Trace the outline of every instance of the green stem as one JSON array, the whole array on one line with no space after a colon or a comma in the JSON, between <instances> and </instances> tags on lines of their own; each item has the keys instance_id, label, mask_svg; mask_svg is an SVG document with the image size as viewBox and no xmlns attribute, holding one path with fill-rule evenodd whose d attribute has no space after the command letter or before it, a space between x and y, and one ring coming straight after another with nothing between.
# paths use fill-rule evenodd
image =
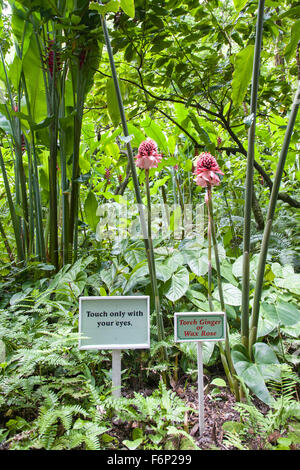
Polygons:
<instances>
[{"instance_id":1,"label":"green stem","mask_svg":"<svg viewBox=\"0 0 300 470\"><path fill-rule=\"evenodd\" d=\"M260 302L263 285L265 268L269 241L279 191L286 158L299 107L300 99L300 82L299 82L286 130L281 152L279 158L270 198L267 216L260 253L259 262L257 271L252 314L250 335L249 348L251 353L252 346L256 341L260 306Z\"/></svg>"},{"instance_id":2,"label":"green stem","mask_svg":"<svg viewBox=\"0 0 300 470\"><path fill-rule=\"evenodd\" d=\"M87 75L86 70L80 69L80 65L78 61L77 74L77 86L76 93L77 97L76 106L76 113L74 117L74 143L72 169L72 180L71 191L69 229L69 243L73 245L74 253L74 260L76 262L78 241L77 239L78 235L78 210L79 202L80 182L78 181L80 174L79 158L80 156L80 142L82 125L84 102L85 92L87 84Z\"/></svg>"},{"instance_id":3,"label":"green stem","mask_svg":"<svg viewBox=\"0 0 300 470\"><path fill-rule=\"evenodd\" d=\"M35 132L30 124L31 142L30 149L32 152L32 184L34 197L35 201L35 206L37 239L37 244L38 248L37 252L41 261L46 262L46 255L45 242L43 230L42 213L42 206L40 192L38 163L35 142ZM31 103L30 102L27 87L26 81L23 71L21 76L24 92L27 109L28 114L32 123Z\"/></svg>"},{"instance_id":4,"label":"green stem","mask_svg":"<svg viewBox=\"0 0 300 470\"><path fill-rule=\"evenodd\" d=\"M14 257L9 243L7 237L2 223L0 219L0 233L3 239L6 249L7 253L12 264L14 264Z\"/></svg>"},{"instance_id":5,"label":"green stem","mask_svg":"<svg viewBox=\"0 0 300 470\"><path fill-rule=\"evenodd\" d=\"M148 239L149 245L150 251L149 249L149 254L151 258L152 272L153 272L152 279L156 317L158 333L158 340L161 341L165 339L163 321L161 311L159 293L156 275L154 252L152 239L151 218L151 205L150 192L149 175L149 171L147 168L145 171L146 194L147 196L148 220Z\"/></svg>"},{"instance_id":6,"label":"green stem","mask_svg":"<svg viewBox=\"0 0 300 470\"><path fill-rule=\"evenodd\" d=\"M215 225L213 213L213 207L211 187L207 187L207 196L208 216L209 224L215 257L217 276L218 289L221 307L222 312L226 312L226 308L224 299L221 274L220 262L217 243ZM229 338L229 327L227 321L226 325L225 352L222 345L218 343L225 372L229 382L231 390L235 393L236 399L239 399L239 390L237 381L234 377L235 371L231 355L230 345Z\"/></svg>"},{"instance_id":7,"label":"green stem","mask_svg":"<svg viewBox=\"0 0 300 470\"><path fill-rule=\"evenodd\" d=\"M209 309L214 312L214 308L212 300L212 256L211 258L212 250L211 229L211 219L210 212L208 209L208 234L207 232L208 240L208 297Z\"/></svg>"},{"instance_id":8,"label":"green stem","mask_svg":"<svg viewBox=\"0 0 300 470\"><path fill-rule=\"evenodd\" d=\"M263 26L264 8L265 0L260 0L258 7L255 45L253 69L252 79L251 98L250 115L252 115L253 119L249 129L248 136L247 169L245 187L246 185L245 198L244 215L243 260L242 298L241 329L242 341L245 347L248 347L249 337L249 305L250 283L249 277L250 255L251 218L252 203L253 197L253 182L254 166L255 144L256 115L257 109L257 101L259 80L260 62Z\"/></svg>"},{"instance_id":9,"label":"green stem","mask_svg":"<svg viewBox=\"0 0 300 470\"><path fill-rule=\"evenodd\" d=\"M59 129L60 153L61 179L62 203L62 257L63 265L67 264L69 259L69 193L69 186L67 176L67 162L66 141L67 137L65 128L61 123ZM65 117L65 83L67 71L67 67L65 64L62 76L61 98L59 114L60 120L60 124L62 121Z\"/></svg>"},{"instance_id":10,"label":"green stem","mask_svg":"<svg viewBox=\"0 0 300 470\"><path fill-rule=\"evenodd\" d=\"M5 166L3 156L0 148L0 164L6 193L6 197L8 202L12 223L16 241L17 253L18 261L24 262L24 254L22 241L19 222L16 214L14 205L11 193L8 179Z\"/></svg>"}]
</instances>

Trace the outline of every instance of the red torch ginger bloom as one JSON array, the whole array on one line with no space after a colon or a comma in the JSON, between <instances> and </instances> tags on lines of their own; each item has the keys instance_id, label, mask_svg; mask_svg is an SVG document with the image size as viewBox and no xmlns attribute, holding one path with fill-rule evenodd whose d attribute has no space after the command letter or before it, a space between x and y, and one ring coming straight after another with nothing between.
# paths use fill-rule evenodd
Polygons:
<instances>
[{"instance_id":1,"label":"red torch ginger bloom","mask_svg":"<svg viewBox=\"0 0 300 470\"><path fill-rule=\"evenodd\" d=\"M157 145L155 141L149 138L141 143L138 150L138 154L136 156L136 166L142 169L147 170L151 168L156 168L162 159L162 155L158 153Z\"/></svg>"},{"instance_id":2,"label":"red torch ginger bloom","mask_svg":"<svg viewBox=\"0 0 300 470\"><path fill-rule=\"evenodd\" d=\"M49 71L50 71L51 77L53 77L54 65L54 59L56 62L56 66L58 70L61 70L61 60L59 51L56 51L56 56L54 57L55 40L49 40L48 42L46 58L47 63Z\"/></svg>"},{"instance_id":3,"label":"red torch ginger bloom","mask_svg":"<svg viewBox=\"0 0 300 470\"><path fill-rule=\"evenodd\" d=\"M220 185L220 180L217 173L222 175L224 174L220 169L218 164L215 158L208 152L204 152L200 154L200 155L196 165L196 169L194 173L196 176L196 184L202 187L215 186Z\"/></svg>"}]
</instances>

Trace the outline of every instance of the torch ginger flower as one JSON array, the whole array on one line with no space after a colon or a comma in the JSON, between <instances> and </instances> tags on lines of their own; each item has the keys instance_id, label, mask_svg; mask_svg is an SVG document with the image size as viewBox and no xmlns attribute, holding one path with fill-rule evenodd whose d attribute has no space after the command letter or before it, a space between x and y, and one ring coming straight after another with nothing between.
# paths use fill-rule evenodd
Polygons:
<instances>
[{"instance_id":1,"label":"torch ginger flower","mask_svg":"<svg viewBox=\"0 0 300 470\"><path fill-rule=\"evenodd\" d=\"M155 141L149 138L141 143L138 150L138 154L136 156L136 167L143 169L148 170L152 168L156 168L161 161L162 155L158 153L157 145Z\"/></svg>"},{"instance_id":2,"label":"torch ginger flower","mask_svg":"<svg viewBox=\"0 0 300 470\"><path fill-rule=\"evenodd\" d=\"M220 180L217 174L225 175L220 169L216 160L209 152L204 152L200 154L200 155L196 165L196 169L194 173L196 176L196 184L202 187L207 187L216 186L220 184Z\"/></svg>"}]
</instances>

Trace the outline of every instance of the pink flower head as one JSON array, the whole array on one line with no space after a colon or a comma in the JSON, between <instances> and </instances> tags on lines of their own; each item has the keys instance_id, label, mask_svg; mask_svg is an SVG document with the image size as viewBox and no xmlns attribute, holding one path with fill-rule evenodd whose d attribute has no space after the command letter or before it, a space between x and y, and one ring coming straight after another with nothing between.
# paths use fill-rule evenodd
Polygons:
<instances>
[{"instance_id":1,"label":"pink flower head","mask_svg":"<svg viewBox=\"0 0 300 470\"><path fill-rule=\"evenodd\" d=\"M141 143L138 150L138 154L136 156L136 166L142 169L156 168L162 159L162 155L158 154L158 150L157 145L155 141L149 138Z\"/></svg>"},{"instance_id":2,"label":"pink flower head","mask_svg":"<svg viewBox=\"0 0 300 470\"><path fill-rule=\"evenodd\" d=\"M220 169L218 164L215 158L208 152L204 152L200 154L200 155L196 165L196 169L194 173L196 176L196 184L202 187L212 186L216 186L220 184L220 180L217 174L224 174Z\"/></svg>"}]
</instances>

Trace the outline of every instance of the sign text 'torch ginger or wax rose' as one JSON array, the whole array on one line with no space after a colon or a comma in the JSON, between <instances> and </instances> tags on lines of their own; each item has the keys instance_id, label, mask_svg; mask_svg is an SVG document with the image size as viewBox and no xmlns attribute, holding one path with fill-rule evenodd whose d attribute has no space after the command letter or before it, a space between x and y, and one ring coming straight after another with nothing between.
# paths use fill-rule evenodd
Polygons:
<instances>
[{"instance_id":1,"label":"sign text 'torch ginger or wax rose'","mask_svg":"<svg viewBox=\"0 0 300 470\"><path fill-rule=\"evenodd\" d=\"M113 296L107 297L81 297L79 300L79 330L80 336L79 345L79 349L141 349L150 347L150 329L149 296Z\"/></svg>"},{"instance_id":2,"label":"sign text 'torch ginger or wax rose'","mask_svg":"<svg viewBox=\"0 0 300 470\"><path fill-rule=\"evenodd\" d=\"M225 316L224 312L216 312L208 313L204 312L200 313L196 312L177 312L175 315L175 342L190 341L219 341L225 339Z\"/></svg>"}]
</instances>

